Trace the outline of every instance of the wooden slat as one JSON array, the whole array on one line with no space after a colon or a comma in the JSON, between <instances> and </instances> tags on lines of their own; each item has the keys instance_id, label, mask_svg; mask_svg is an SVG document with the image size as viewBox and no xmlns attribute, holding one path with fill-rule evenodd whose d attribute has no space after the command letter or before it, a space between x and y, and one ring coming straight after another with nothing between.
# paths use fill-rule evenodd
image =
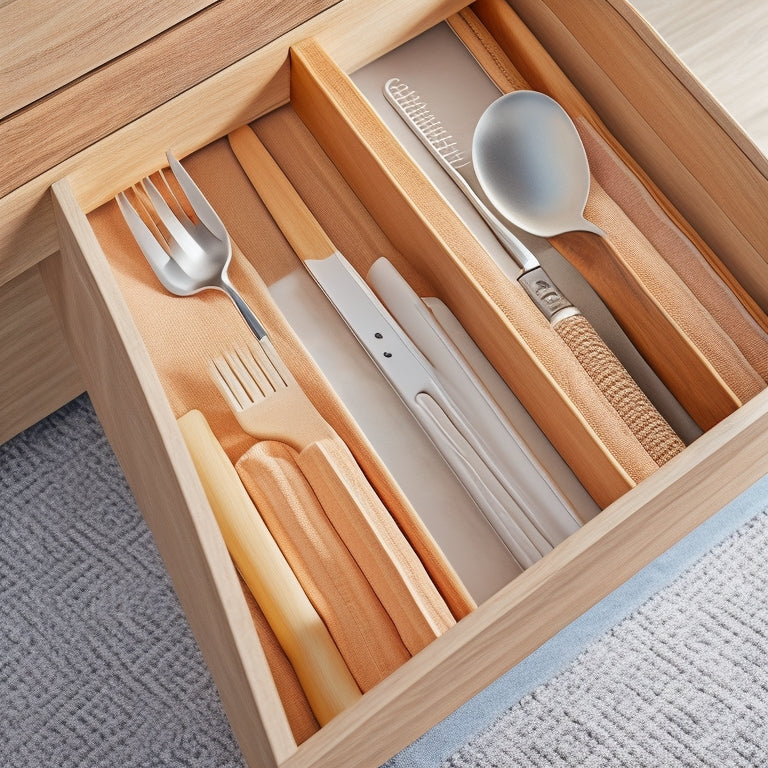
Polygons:
<instances>
[{"instance_id":1,"label":"wooden slat","mask_svg":"<svg viewBox=\"0 0 768 768\"><path fill-rule=\"evenodd\" d=\"M397 142L343 72L315 41L306 41L292 49L292 105L396 248L433 284L437 296L448 304L601 508L608 505L657 468L612 407L517 284L498 272L481 246Z\"/></svg>"},{"instance_id":2,"label":"wooden slat","mask_svg":"<svg viewBox=\"0 0 768 768\"><path fill-rule=\"evenodd\" d=\"M332 4L337 0L304 0L287 4L278 0L262 0L255 6L253 0L220 0L206 10L195 15L41 101L0 121L0 146L4 147L3 172L0 182L0 197L96 141L268 43ZM150 7L165 8L164 2ZM253 23L254 16L260 19L258 24Z\"/></svg>"},{"instance_id":3,"label":"wooden slat","mask_svg":"<svg viewBox=\"0 0 768 768\"><path fill-rule=\"evenodd\" d=\"M35 423L83 392L84 386L80 373L72 358L36 266L0 287L0 444Z\"/></svg>"},{"instance_id":4,"label":"wooden slat","mask_svg":"<svg viewBox=\"0 0 768 768\"><path fill-rule=\"evenodd\" d=\"M485 603L370 692L350 711L339 716L300 748L281 768L334 768L341 766L376 768L524 658L750 486L768 472L768 393L762 393L695 443L646 482L607 509Z\"/></svg>"},{"instance_id":5,"label":"wooden slat","mask_svg":"<svg viewBox=\"0 0 768 768\"><path fill-rule=\"evenodd\" d=\"M165 164L164 152L169 148L182 157L286 102L289 96L288 47L308 37L318 37L345 70L352 71L461 9L462 0L413 0L405 6L397 0L376 3L342 0L293 30L64 161L0 199L0 285L57 250L57 239L48 189L53 182L67 176L86 211L93 209L144 175Z\"/></svg>"},{"instance_id":6,"label":"wooden slat","mask_svg":"<svg viewBox=\"0 0 768 768\"><path fill-rule=\"evenodd\" d=\"M54 186L55 211L61 234L62 256L47 259L40 268L75 359L83 373L91 400L149 527L221 695L221 700L246 758L253 765L273 768L295 750L295 743L228 552L161 385L144 346L137 342L139 334L100 246L66 181Z\"/></svg>"},{"instance_id":7,"label":"wooden slat","mask_svg":"<svg viewBox=\"0 0 768 768\"><path fill-rule=\"evenodd\" d=\"M215 0L165 0L161 3L137 3L133 0L103 0L97 6L90 0L71 0L65 3L53 3L48 0L13 0L0 5L0 30L4 30L0 50L0 117L4 117L59 88L211 4Z\"/></svg>"},{"instance_id":8,"label":"wooden slat","mask_svg":"<svg viewBox=\"0 0 768 768\"><path fill-rule=\"evenodd\" d=\"M764 309L768 311L768 218L764 213L768 190L768 163L709 94L672 55L647 25L625 3L588 0L575 5L567 0L514 0L516 10L603 119L608 128L648 173Z\"/></svg>"}]
</instances>

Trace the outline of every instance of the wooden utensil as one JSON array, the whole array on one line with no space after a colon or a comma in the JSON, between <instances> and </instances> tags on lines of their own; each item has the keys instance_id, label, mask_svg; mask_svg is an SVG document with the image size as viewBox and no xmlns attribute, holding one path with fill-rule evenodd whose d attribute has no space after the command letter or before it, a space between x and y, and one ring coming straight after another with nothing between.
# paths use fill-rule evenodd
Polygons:
<instances>
[{"instance_id":1,"label":"wooden utensil","mask_svg":"<svg viewBox=\"0 0 768 768\"><path fill-rule=\"evenodd\" d=\"M178 419L179 426L208 498L225 542L240 573L259 605L294 668L318 722L323 725L360 698L361 693L322 620L309 601L242 484L236 471L201 412L194 409Z\"/></svg>"},{"instance_id":2,"label":"wooden utensil","mask_svg":"<svg viewBox=\"0 0 768 768\"><path fill-rule=\"evenodd\" d=\"M417 653L454 623L449 610L409 543L368 481L346 445L319 413L271 345L263 340L214 360L212 376L243 430L256 437L284 442L298 451L297 463L312 487L326 513L394 622L408 650Z\"/></svg>"},{"instance_id":3,"label":"wooden utensil","mask_svg":"<svg viewBox=\"0 0 768 768\"><path fill-rule=\"evenodd\" d=\"M679 324L671 308L660 301L598 226L584 219L583 212L589 190L590 178L586 155L575 127L561 106L547 95L532 91L512 91L492 103L478 121L473 142L473 160L480 185L497 210L510 221L533 234L545 237L573 264L599 294L631 340L702 429L708 429L738 408L742 403ZM680 279L669 270L670 285L678 286L672 295L678 318L697 302Z\"/></svg>"}]
</instances>

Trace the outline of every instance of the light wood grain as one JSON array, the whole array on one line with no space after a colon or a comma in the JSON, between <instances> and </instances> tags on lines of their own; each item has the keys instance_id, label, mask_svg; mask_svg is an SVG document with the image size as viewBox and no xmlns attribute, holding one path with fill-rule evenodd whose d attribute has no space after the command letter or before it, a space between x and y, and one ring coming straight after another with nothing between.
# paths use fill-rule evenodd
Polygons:
<instances>
[{"instance_id":1,"label":"light wood grain","mask_svg":"<svg viewBox=\"0 0 768 768\"><path fill-rule=\"evenodd\" d=\"M84 390L84 383L77 367L74 363L38 271L36 266L0 288L0 444L59 408Z\"/></svg>"},{"instance_id":2,"label":"light wood grain","mask_svg":"<svg viewBox=\"0 0 768 768\"><path fill-rule=\"evenodd\" d=\"M47 0L13 0L0 6L0 29L4 30L3 43L0 47L0 118L19 109L101 65L211 4L215 0L167 0L163 3L139 4L130 0L109 0L95 7L91 0L73 0L63 4L52 3Z\"/></svg>"},{"instance_id":3,"label":"light wood grain","mask_svg":"<svg viewBox=\"0 0 768 768\"><path fill-rule=\"evenodd\" d=\"M62 255L45 261L41 272L97 413L156 542L207 663L220 690L222 702L247 759L254 765L275 766L295 750L295 744L229 555L169 405L144 347L138 342L138 333L99 245L66 180L54 186L57 218L61 234Z\"/></svg>"},{"instance_id":4,"label":"light wood grain","mask_svg":"<svg viewBox=\"0 0 768 768\"><path fill-rule=\"evenodd\" d=\"M342 0L269 44L41 174L0 199L0 285L57 250L56 233L48 189L56 181L66 176L87 213L135 181L165 165L165 150L172 148L180 158L286 102L289 97L288 49L293 44L310 36L327 42L329 51L344 69L351 71L461 9L462 1L415 0L405 5L397 0L376 3Z\"/></svg>"},{"instance_id":5,"label":"light wood grain","mask_svg":"<svg viewBox=\"0 0 768 768\"><path fill-rule=\"evenodd\" d=\"M516 0L515 8L620 141L755 298L765 312L768 308L768 272L764 245L768 240L768 219L762 214L760 201L768 194L768 163L728 115L678 61L630 6L618 1L588 0L577 5L559 0Z\"/></svg>"},{"instance_id":6,"label":"light wood grain","mask_svg":"<svg viewBox=\"0 0 768 768\"><path fill-rule=\"evenodd\" d=\"M633 5L654 28L682 61L742 127L745 132L764 154L768 153L768 102L765 97L768 87L768 8L764 0L743 0L737 6L727 0L697 0L693 2L668 2L664 0L633 0Z\"/></svg>"},{"instance_id":7,"label":"light wood grain","mask_svg":"<svg viewBox=\"0 0 768 768\"><path fill-rule=\"evenodd\" d=\"M256 6L252 0L219 0L200 12L153 37L145 43L111 62L64 86L47 98L0 121L0 145L5 148L4 169L0 182L0 197L111 132L119 128L292 29L331 4L332 0L301 0L287 4L278 0L262 0ZM154 4L152 8L165 8L165 4ZM258 24L251 23L255 15L260 19ZM190 55L190 51L199 51L201 55Z\"/></svg>"}]
</instances>

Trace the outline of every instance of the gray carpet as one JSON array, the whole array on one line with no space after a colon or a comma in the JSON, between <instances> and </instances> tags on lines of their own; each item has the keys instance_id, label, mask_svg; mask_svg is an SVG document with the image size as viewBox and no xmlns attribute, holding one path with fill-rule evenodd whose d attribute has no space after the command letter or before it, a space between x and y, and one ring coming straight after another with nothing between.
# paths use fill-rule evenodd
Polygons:
<instances>
[{"instance_id":1,"label":"gray carpet","mask_svg":"<svg viewBox=\"0 0 768 768\"><path fill-rule=\"evenodd\" d=\"M71 767L241 766L245 764L223 713L218 695L155 547L87 397L82 396L0 448L0 765L4 768Z\"/></svg>"},{"instance_id":2,"label":"gray carpet","mask_svg":"<svg viewBox=\"0 0 768 768\"><path fill-rule=\"evenodd\" d=\"M768 570L765 566L765 554L768 550L768 512L763 511L583 652L576 662L528 695L442 764L447 768L473 768L563 766L604 767L665 766L710 766L714 768L768 766Z\"/></svg>"},{"instance_id":3,"label":"gray carpet","mask_svg":"<svg viewBox=\"0 0 768 768\"><path fill-rule=\"evenodd\" d=\"M243 760L221 709L220 701L152 541L86 396L81 397L0 448L0 767L137 766L243 766ZM763 566L768 544L768 482L760 483L733 516L725 510L716 526L697 528L696 545L653 564L654 579L640 578L646 592L618 591L530 659L534 674L523 663L390 763L398 768L492 768L496 766L768 766L768 570ZM724 529L722 519L734 530L715 546Z\"/></svg>"}]
</instances>

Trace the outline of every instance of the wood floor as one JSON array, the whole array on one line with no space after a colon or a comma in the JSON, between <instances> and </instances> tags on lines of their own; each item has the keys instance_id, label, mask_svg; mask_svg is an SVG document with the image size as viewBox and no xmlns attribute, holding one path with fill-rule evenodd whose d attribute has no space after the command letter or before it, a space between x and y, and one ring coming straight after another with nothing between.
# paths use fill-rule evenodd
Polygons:
<instances>
[{"instance_id":1,"label":"wood floor","mask_svg":"<svg viewBox=\"0 0 768 768\"><path fill-rule=\"evenodd\" d=\"M750 136L763 153L768 155L768 2L764 0L743 0L737 4L729 0L631 0L632 4L651 24L661 36Z\"/></svg>"}]
</instances>

